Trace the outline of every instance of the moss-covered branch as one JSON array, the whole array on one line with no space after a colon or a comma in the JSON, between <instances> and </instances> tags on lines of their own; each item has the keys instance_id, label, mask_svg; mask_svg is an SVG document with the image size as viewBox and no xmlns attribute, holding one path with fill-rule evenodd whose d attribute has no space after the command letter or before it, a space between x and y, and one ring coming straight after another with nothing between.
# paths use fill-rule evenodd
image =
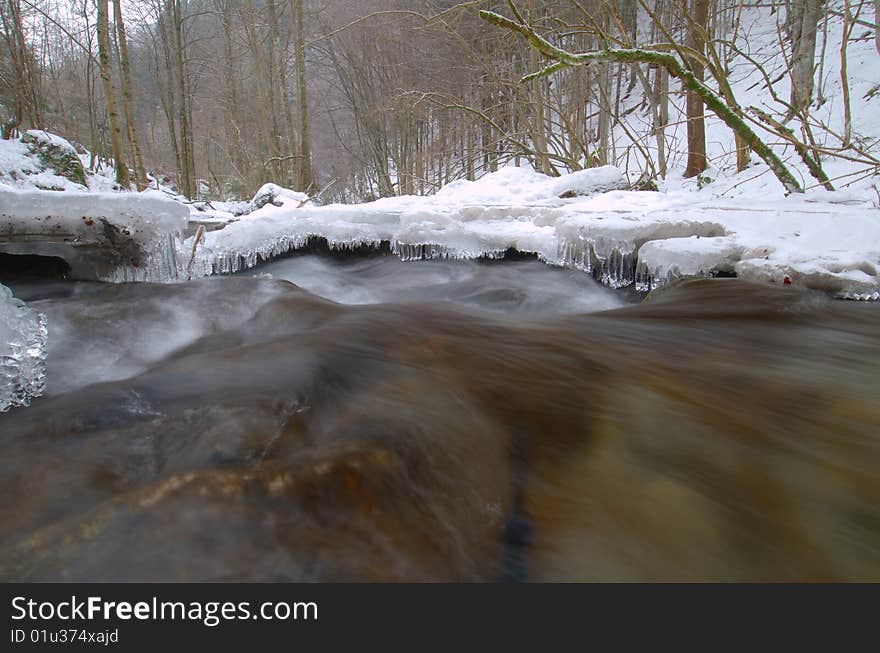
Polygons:
<instances>
[{"instance_id":1,"label":"moss-covered branch","mask_svg":"<svg viewBox=\"0 0 880 653\"><path fill-rule=\"evenodd\" d=\"M702 82L673 55L661 51L632 48L618 48L579 53L572 53L557 47L534 31L531 27L523 22L516 22L494 12L482 10L479 17L490 23L518 33L525 37L530 45L553 62L542 70L523 79L531 79L549 74L566 67L586 65L593 62L606 61L629 64L646 63L660 65L667 69L672 76L681 79L685 86L700 97L706 106L737 134L748 147L764 160L789 193L804 192L799 183L781 160L722 98Z\"/></svg>"},{"instance_id":2,"label":"moss-covered branch","mask_svg":"<svg viewBox=\"0 0 880 653\"><path fill-rule=\"evenodd\" d=\"M823 169L817 158L813 157L808 148L804 143L796 138L792 129L784 125L765 112L755 107L749 107L749 110L763 122L780 134L793 145L796 151L803 161L814 178L823 185L826 190L834 191L835 189L832 183Z\"/></svg>"}]
</instances>

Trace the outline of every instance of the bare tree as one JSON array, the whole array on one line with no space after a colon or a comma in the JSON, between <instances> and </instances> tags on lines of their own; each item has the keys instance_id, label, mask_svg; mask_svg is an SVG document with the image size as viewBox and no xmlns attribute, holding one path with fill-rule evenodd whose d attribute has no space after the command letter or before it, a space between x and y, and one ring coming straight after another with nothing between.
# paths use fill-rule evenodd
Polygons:
<instances>
[{"instance_id":1,"label":"bare tree","mask_svg":"<svg viewBox=\"0 0 880 653\"><path fill-rule=\"evenodd\" d=\"M304 18L304 0L293 0L293 17L295 24L295 67L297 106L298 130L297 164L296 189L306 192L314 186L311 157L311 137L308 98L308 85L306 73L306 48Z\"/></svg>"},{"instance_id":2,"label":"bare tree","mask_svg":"<svg viewBox=\"0 0 880 653\"><path fill-rule=\"evenodd\" d=\"M705 123L703 110L704 102L697 90L687 88L687 131L688 157L684 177L695 177L707 168ZM709 12L710 0L692 0L688 15L687 46L694 52L700 55L704 55L709 23ZM701 83L704 81L704 65L697 56L687 60L691 72L695 80Z\"/></svg>"},{"instance_id":3,"label":"bare tree","mask_svg":"<svg viewBox=\"0 0 880 653\"><path fill-rule=\"evenodd\" d=\"M126 33L122 15L121 0L113 0L114 8L114 16L120 57L119 61L121 74L121 81L123 104L134 167L134 180L138 189L143 191L147 186L147 178L141 152L137 126L134 109L131 74Z\"/></svg>"},{"instance_id":4,"label":"bare tree","mask_svg":"<svg viewBox=\"0 0 880 653\"><path fill-rule=\"evenodd\" d=\"M582 66L599 61L608 61L620 63L652 63L667 68L672 75L681 79L688 90L696 93L709 108L735 132L740 134L747 145L766 162L788 192L803 192L802 187L776 153L764 143L736 112L716 93L711 90L674 56L661 51L642 49L608 49L574 54L556 46L535 32L519 15L517 22L490 11L482 10L479 15L487 21L525 36L531 46L541 52L551 63L541 70L526 77L523 81L529 81L534 78L551 74L568 67Z\"/></svg>"},{"instance_id":5,"label":"bare tree","mask_svg":"<svg viewBox=\"0 0 880 653\"><path fill-rule=\"evenodd\" d=\"M20 0L1 0L0 5L0 19L3 29L3 39L7 47L13 70L13 78L7 82L13 91L16 106L13 123L17 128L25 122L32 127L41 127L43 122L40 104L40 79L31 46L25 37L22 9Z\"/></svg>"},{"instance_id":6,"label":"bare tree","mask_svg":"<svg viewBox=\"0 0 880 653\"><path fill-rule=\"evenodd\" d=\"M791 35L791 69L790 118L795 111L807 112L811 103L814 80L816 39L819 21L822 11L823 0L805 0L790 4L788 22Z\"/></svg>"},{"instance_id":7,"label":"bare tree","mask_svg":"<svg viewBox=\"0 0 880 653\"><path fill-rule=\"evenodd\" d=\"M108 0L97 0L97 28L100 72L110 128L112 150L115 163L117 183L124 188L128 188L130 182L128 169L123 152L123 138L120 118L117 107L111 66Z\"/></svg>"}]
</instances>

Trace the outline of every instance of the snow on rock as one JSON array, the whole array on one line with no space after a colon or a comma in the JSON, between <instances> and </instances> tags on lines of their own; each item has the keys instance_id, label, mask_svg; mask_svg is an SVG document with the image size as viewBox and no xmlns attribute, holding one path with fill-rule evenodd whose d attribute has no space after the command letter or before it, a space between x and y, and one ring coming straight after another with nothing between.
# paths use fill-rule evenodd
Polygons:
<instances>
[{"instance_id":1,"label":"snow on rock","mask_svg":"<svg viewBox=\"0 0 880 653\"><path fill-rule=\"evenodd\" d=\"M614 190L573 198L562 189L584 194L619 184L620 172L605 167L556 178L547 177L527 168L507 167L473 182L457 180L431 196L386 198L360 205L306 206L294 209L268 205L220 231L207 234L198 254L197 269L202 274L235 272L304 246L313 235L326 238L331 248L344 249L390 242L391 250L403 259L497 257L510 248L536 253L546 262L584 270L614 288L633 283L645 291L680 276L705 276L733 272L744 278L822 289L844 297L875 299L880 288L880 211L864 201L842 193L811 193L796 197L764 196L724 198L682 189L651 192Z\"/></svg>"},{"instance_id":2,"label":"snow on rock","mask_svg":"<svg viewBox=\"0 0 880 653\"><path fill-rule=\"evenodd\" d=\"M66 140L45 132L33 130L24 134L21 140L8 140L0 139L0 189L8 188L19 189L38 189L58 191L73 191L84 192L88 190L81 162L73 147ZM56 163L60 169L55 168Z\"/></svg>"},{"instance_id":3,"label":"snow on rock","mask_svg":"<svg viewBox=\"0 0 880 653\"><path fill-rule=\"evenodd\" d=\"M30 254L61 257L71 268L72 275L78 278L120 281L143 280L166 280L176 278L179 272L177 245L178 237L186 228L189 209L156 191L140 193L62 193L49 191L4 189L0 186L0 251L12 254Z\"/></svg>"},{"instance_id":4,"label":"snow on rock","mask_svg":"<svg viewBox=\"0 0 880 653\"><path fill-rule=\"evenodd\" d=\"M73 155L74 156L79 156L73 146L69 141L58 135L42 130L28 130L21 136L21 141L25 143L35 143L42 146L50 147L54 147Z\"/></svg>"},{"instance_id":5,"label":"snow on rock","mask_svg":"<svg viewBox=\"0 0 880 653\"><path fill-rule=\"evenodd\" d=\"M621 170L613 166L608 165L579 171L556 178L553 183L553 193L560 197L570 194L575 195L589 195L628 187L628 183Z\"/></svg>"},{"instance_id":6,"label":"snow on rock","mask_svg":"<svg viewBox=\"0 0 880 653\"><path fill-rule=\"evenodd\" d=\"M46 347L48 333L45 316L29 308L21 301L13 297L12 292L6 287L0 284L0 411L6 411L15 406L27 406L33 398L43 394L45 387L45 369Z\"/></svg>"},{"instance_id":7,"label":"snow on rock","mask_svg":"<svg viewBox=\"0 0 880 653\"><path fill-rule=\"evenodd\" d=\"M293 208L307 201L310 197L305 193L295 191L285 188L273 183L265 183L257 192L254 196L251 201L252 210L260 209L269 204L279 207L287 205L288 208Z\"/></svg>"},{"instance_id":8,"label":"snow on rock","mask_svg":"<svg viewBox=\"0 0 880 653\"><path fill-rule=\"evenodd\" d=\"M87 187L87 182L83 165L75 148L66 140L59 136L40 130L29 130L22 135L20 140L36 155L43 166L78 186Z\"/></svg>"}]
</instances>

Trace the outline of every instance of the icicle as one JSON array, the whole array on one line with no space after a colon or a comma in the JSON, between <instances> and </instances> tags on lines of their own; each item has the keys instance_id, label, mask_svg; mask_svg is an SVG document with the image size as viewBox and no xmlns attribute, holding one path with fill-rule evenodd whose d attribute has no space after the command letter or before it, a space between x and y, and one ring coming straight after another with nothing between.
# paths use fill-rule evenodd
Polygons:
<instances>
[{"instance_id":1,"label":"icicle","mask_svg":"<svg viewBox=\"0 0 880 653\"><path fill-rule=\"evenodd\" d=\"M13 297L12 291L0 284L0 411L5 411L15 406L28 406L33 398L40 396L45 390L46 380L45 363L48 332L46 317L42 314L29 308L21 301Z\"/></svg>"}]
</instances>

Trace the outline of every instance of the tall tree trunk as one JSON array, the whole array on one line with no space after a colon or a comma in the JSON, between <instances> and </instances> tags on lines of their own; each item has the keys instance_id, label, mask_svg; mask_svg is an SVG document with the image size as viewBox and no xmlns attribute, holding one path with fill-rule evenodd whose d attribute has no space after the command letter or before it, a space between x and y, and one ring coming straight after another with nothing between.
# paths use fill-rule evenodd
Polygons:
<instances>
[{"instance_id":1,"label":"tall tree trunk","mask_svg":"<svg viewBox=\"0 0 880 653\"><path fill-rule=\"evenodd\" d=\"M669 120L668 98L669 82L669 73L664 67L658 67L656 73L654 91L656 106L655 122L654 127L657 146L658 171L662 179L666 179L667 169L667 163L665 133L665 128Z\"/></svg>"},{"instance_id":2,"label":"tall tree trunk","mask_svg":"<svg viewBox=\"0 0 880 653\"><path fill-rule=\"evenodd\" d=\"M278 61L283 60L281 50L280 33L278 25L278 17L275 0L266 0L269 26L269 44L267 60L267 98L269 106L270 131L269 146L269 153L275 160L272 165L273 181L283 183L284 179L282 158L283 148L283 139L280 126L281 122L279 107L280 102L279 93L279 86L283 84L284 77L279 70Z\"/></svg>"},{"instance_id":3,"label":"tall tree trunk","mask_svg":"<svg viewBox=\"0 0 880 653\"><path fill-rule=\"evenodd\" d=\"M14 119L15 127L19 129L24 121L27 126L37 128L43 126L40 105L40 93L38 87L38 76L34 69L35 65L32 49L25 39L21 13L20 0L5 0L0 6L0 19L2 19L4 40L7 46L13 69L14 79L11 85L15 94L16 108Z\"/></svg>"},{"instance_id":4,"label":"tall tree trunk","mask_svg":"<svg viewBox=\"0 0 880 653\"><path fill-rule=\"evenodd\" d=\"M848 44L854 22L850 9L850 4L849 0L845 0L843 16L844 20L843 25L843 33L841 38L840 55L840 72L842 95L842 100L844 112L844 130L842 146L846 148L850 146L852 137L852 120L850 94L848 72L848 61L847 54Z\"/></svg>"},{"instance_id":5,"label":"tall tree trunk","mask_svg":"<svg viewBox=\"0 0 880 653\"><path fill-rule=\"evenodd\" d=\"M814 81L815 50L818 25L822 12L823 0L802 0L793 4L789 20L792 43L791 74L790 112L807 112L811 103Z\"/></svg>"},{"instance_id":6,"label":"tall tree trunk","mask_svg":"<svg viewBox=\"0 0 880 653\"><path fill-rule=\"evenodd\" d=\"M251 172L256 176L251 178L252 186L251 190L255 190L260 185L269 180L270 174L264 161L272 157L271 136L271 128L267 108L266 98L269 93L266 89L267 77L264 73L264 59L261 47L261 41L257 28L257 13L253 0L248 0L240 10L246 35L250 49L251 58L253 87L257 102L256 114L253 118L252 125L253 139L257 145L258 167Z\"/></svg>"},{"instance_id":7,"label":"tall tree trunk","mask_svg":"<svg viewBox=\"0 0 880 653\"><path fill-rule=\"evenodd\" d=\"M132 96L132 84L126 35L121 8L121 0L113 0L118 45L119 49L123 105L129 136L134 167L134 180L138 190L144 190L148 183L141 152Z\"/></svg>"},{"instance_id":8,"label":"tall tree trunk","mask_svg":"<svg viewBox=\"0 0 880 653\"><path fill-rule=\"evenodd\" d=\"M705 123L704 118L704 102L698 94L689 89L686 102L687 120L688 156L686 169L684 173L685 177L695 177L707 168ZM687 45L698 53L704 54L708 25L710 0L692 0L689 22ZM704 77L704 65L695 59L691 64L691 69L695 78L702 83Z\"/></svg>"},{"instance_id":9,"label":"tall tree trunk","mask_svg":"<svg viewBox=\"0 0 880 653\"><path fill-rule=\"evenodd\" d=\"M123 136L115 96L110 57L111 48L110 44L109 25L108 0L97 0L97 29L100 72L107 110L111 137L111 145L115 162L117 183L125 189L129 188L130 182L128 168L124 160L123 147Z\"/></svg>"},{"instance_id":10,"label":"tall tree trunk","mask_svg":"<svg viewBox=\"0 0 880 653\"><path fill-rule=\"evenodd\" d=\"M545 125L546 121L544 89L545 80L536 78L529 86L529 103L531 110L529 118L531 129L531 140L535 153L535 163L538 170L548 175L552 174L552 168L547 157L548 148ZM529 54L532 67L536 67L540 61L538 53L532 49ZM535 17L535 0L529 0L528 13L530 20Z\"/></svg>"},{"instance_id":11,"label":"tall tree trunk","mask_svg":"<svg viewBox=\"0 0 880 653\"><path fill-rule=\"evenodd\" d=\"M610 163L610 139L612 118L611 101L612 71L611 64L602 63L598 67L598 84L596 96L598 103L598 138L599 144L597 161L599 165L606 165Z\"/></svg>"},{"instance_id":12,"label":"tall tree trunk","mask_svg":"<svg viewBox=\"0 0 880 653\"><path fill-rule=\"evenodd\" d=\"M293 13L295 37L295 67L298 127L297 156L298 169L296 190L307 192L314 186L314 181L311 163L310 130L306 69L306 50L304 20L304 0L293 0Z\"/></svg>"},{"instance_id":13,"label":"tall tree trunk","mask_svg":"<svg viewBox=\"0 0 880 653\"><path fill-rule=\"evenodd\" d=\"M242 146L239 135L240 126L239 111L239 102L233 54L232 17L231 9L229 0L215 0L215 4L220 15L223 33L224 77L226 96L225 100L226 130L226 148L227 154L234 170L240 175L242 170Z\"/></svg>"},{"instance_id":14,"label":"tall tree trunk","mask_svg":"<svg viewBox=\"0 0 880 653\"><path fill-rule=\"evenodd\" d=\"M874 31L875 46L879 54L880 52L880 0L873 0L874 8L874 22L875 26Z\"/></svg>"},{"instance_id":15,"label":"tall tree trunk","mask_svg":"<svg viewBox=\"0 0 880 653\"><path fill-rule=\"evenodd\" d=\"M157 23L161 41L164 66L160 65L158 52L156 52L154 60L154 73L159 92L160 103L165 116L177 174L179 191L185 173L181 153L182 145L178 135L176 123L176 103L175 85L172 72L174 68L172 52L173 48L170 23L172 17L169 9L166 5L166 11L160 12Z\"/></svg>"},{"instance_id":16,"label":"tall tree trunk","mask_svg":"<svg viewBox=\"0 0 880 653\"><path fill-rule=\"evenodd\" d=\"M174 64L176 73L178 121L180 136L180 158L182 175L179 184L181 193L188 198L195 198L195 166L192 128L190 116L190 100L188 90L187 74L184 59L183 13L180 0L170 0L171 10L171 22Z\"/></svg>"}]
</instances>

